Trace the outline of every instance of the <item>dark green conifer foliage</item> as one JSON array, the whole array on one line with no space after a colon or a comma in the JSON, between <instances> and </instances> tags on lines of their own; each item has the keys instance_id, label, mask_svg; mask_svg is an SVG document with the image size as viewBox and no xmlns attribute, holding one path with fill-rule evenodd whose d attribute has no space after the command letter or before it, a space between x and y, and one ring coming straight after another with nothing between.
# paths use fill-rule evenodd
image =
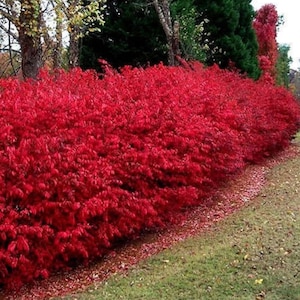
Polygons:
<instances>
[{"instance_id":1,"label":"dark green conifer foliage","mask_svg":"<svg viewBox=\"0 0 300 300\"><path fill-rule=\"evenodd\" d=\"M200 16L200 21L206 19L208 20L204 27L206 32L210 34L204 37L206 40L201 40L201 46L208 45L209 47L206 64L211 65L215 63L222 68L229 68L233 62L235 67L243 73L247 73L251 77L257 79L260 74L258 63L257 54L258 47L255 34L252 25L254 14L253 8L250 0L195 0L195 4Z\"/></svg>"},{"instance_id":2,"label":"dark green conifer foliage","mask_svg":"<svg viewBox=\"0 0 300 300\"><path fill-rule=\"evenodd\" d=\"M289 55L290 46L283 44L278 46L278 53L279 55L277 60L276 69L276 75L277 73L276 82L277 84L285 87L288 88L289 84L289 80L290 64L292 61L291 57Z\"/></svg>"},{"instance_id":3,"label":"dark green conifer foliage","mask_svg":"<svg viewBox=\"0 0 300 300\"><path fill-rule=\"evenodd\" d=\"M152 5L146 5L148 2L141 0L130 1L118 0L108 0L106 12L105 25L101 28L101 32L93 33L88 37L83 39L81 58L81 66L85 69L98 67L97 59L100 58L107 60L113 67L118 67L126 65L141 66L158 63L162 61L166 63L167 57L167 52L164 32L160 24L156 13Z\"/></svg>"}]
</instances>

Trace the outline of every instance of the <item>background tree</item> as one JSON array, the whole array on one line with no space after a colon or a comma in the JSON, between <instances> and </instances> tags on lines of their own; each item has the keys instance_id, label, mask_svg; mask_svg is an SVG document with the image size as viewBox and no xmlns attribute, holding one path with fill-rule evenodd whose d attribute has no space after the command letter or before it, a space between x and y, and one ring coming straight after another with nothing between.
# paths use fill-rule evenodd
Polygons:
<instances>
[{"instance_id":1,"label":"background tree","mask_svg":"<svg viewBox=\"0 0 300 300\"><path fill-rule=\"evenodd\" d=\"M256 38L256 34L252 24L255 13L253 8L251 4L251 0L234 0L235 6L239 13L239 18L238 25L234 33L239 37L238 41L237 48L234 49L233 54L234 54L232 60L236 63L237 67L255 79L259 78L260 75L259 62L257 58L258 47L258 43ZM239 42L241 47L239 49Z\"/></svg>"},{"instance_id":2,"label":"background tree","mask_svg":"<svg viewBox=\"0 0 300 300\"><path fill-rule=\"evenodd\" d=\"M175 20L179 21L180 29L180 33L179 38L181 54L182 57L187 60L192 60L205 61L206 55L205 48L200 45L202 37L209 33L204 32L204 23L209 20L204 20L198 24L197 21L199 14L196 9L194 5L194 0L188 0L180 1L173 1L171 4L171 14Z\"/></svg>"},{"instance_id":3,"label":"background tree","mask_svg":"<svg viewBox=\"0 0 300 300\"><path fill-rule=\"evenodd\" d=\"M180 56L179 37L180 24L178 20L172 20L170 4L170 0L153 0L153 4L165 34L167 42L168 54L168 65L174 66L176 62L176 56Z\"/></svg>"},{"instance_id":4,"label":"background tree","mask_svg":"<svg viewBox=\"0 0 300 300\"><path fill-rule=\"evenodd\" d=\"M179 0L167 2L166 10L166 16L168 16L164 22L169 22L167 27L164 31L156 10L152 1L146 0L125 1L123 0L108 0L105 15L105 25L101 28L101 32L94 33L83 39L83 44L81 58L81 66L84 68L94 68L98 66L97 59L102 57L109 62L112 66L117 67L128 64L131 65L144 65L162 62L171 64L175 63L175 52L187 59L197 59L203 61L205 53L199 45L200 35L204 34L202 24L197 24L197 17L198 13L193 5L193 0ZM172 32L174 29L174 22L181 27L177 31L177 37L173 36L173 32L170 33L169 42L169 47L168 45L165 31L172 27ZM162 8L162 2L157 3Z\"/></svg>"},{"instance_id":5,"label":"background tree","mask_svg":"<svg viewBox=\"0 0 300 300\"><path fill-rule=\"evenodd\" d=\"M167 48L166 46L164 32L159 22L157 15L153 6L144 0L127 1L121 0L108 0L104 14L105 23L100 32L94 32L83 38L81 58L81 66L86 69L89 68L99 68L97 60L99 58L105 59L115 68L125 65L142 66L159 63L160 61L167 62Z\"/></svg>"},{"instance_id":6,"label":"background tree","mask_svg":"<svg viewBox=\"0 0 300 300\"><path fill-rule=\"evenodd\" d=\"M0 53L0 78L11 77L9 76L16 75L18 71L20 68L21 62L20 57L20 53L15 51L11 50L11 52L7 51L4 51Z\"/></svg>"},{"instance_id":7,"label":"background tree","mask_svg":"<svg viewBox=\"0 0 300 300\"><path fill-rule=\"evenodd\" d=\"M69 32L69 65L72 67L78 65L79 49L79 39L85 34L92 30L93 22L97 21L100 26L103 22L102 11L105 0L89 0L87 4L80 0L20 0L16 1L12 0L0 0L0 14L1 18L0 29L7 35L9 44L12 38L17 41L20 49L22 61L22 72L24 78L36 78L40 68L46 60L53 59L53 66L60 66L63 49L62 45L62 34L65 29ZM99 25L96 30L101 30Z\"/></svg>"},{"instance_id":8,"label":"background tree","mask_svg":"<svg viewBox=\"0 0 300 300\"><path fill-rule=\"evenodd\" d=\"M273 4L268 4L261 7L257 12L255 18L253 22L253 26L256 32L257 39L259 44L258 55L260 63L260 67L263 73L263 77L274 82L276 81L276 66L278 55L278 46L276 40L277 32L277 28L279 17L276 8Z\"/></svg>"},{"instance_id":9,"label":"background tree","mask_svg":"<svg viewBox=\"0 0 300 300\"><path fill-rule=\"evenodd\" d=\"M289 88L296 97L300 100L300 71L299 69L297 70L290 70L289 77Z\"/></svg>"},{"instance_id":10,"label":"background tree","mask_svg":"<svg viewBox=\"0 0 300 300\"><path fill-rule=\"evenodd\" d=\"M282 44L284 45L279 45L278 50L278 58L276 64L276 83L287 88L289 87L289 83L290 63L292 62L292 58L290 57L288 53L289 53L290 47L287 45Z\"/></svg>"},{"instance_id":11,"label":"background tree","mask_svg":"<svg viewBox=\"0 0 300 300\"><path fill-rule=\"evenodd\" d=\"M1 70L0 77L6 77L13 76L17 74L21 67L21 58L19 48L17 51L15 45L19 45L17 39L16 29L12 23L0 14L0 39L1 45L0 49L1 53L0 62L0 68ZM15 29L15 31L12 30Z\"/></svg>"},{"instance_id":12,"label":"background tree","mask_svg":"<svg viewBox=\"0 0 300 300\"><path fill-rule=\"evenodd\" d=\"M105 0L96 0L92 1L74 0L65 1L61 0L55 0L57 5L61 6L65 19L66 20L60 19L60 23L66 22L67 30L69 34L69 66L74 67L79 66L80 46L80 39L87 34L94 31L100 31L104 23L103 14ZM93 26L90 26L97 22L97 27Z\"/></svg>"},{"instance_id":13,"label":"background tree","mask_svg":"<svg viewBox=\"0 0 300 300\"><path fill-rule=\"evenodd\" d=\"M207 47L207 54L206 63L209 65L217 64L222 68L229 68L233 62L236 68L254 78L258 78L260 73L257 56L257 43L254 31L252 27L252 23L254 15L254 11L249 0L195 0L194 2L196 9L199 13L199 22L206 20L209 22L203 22L204 26L204 30L209 35L203 35L199 45Z\"/></svg>"},{"instance_id":14,"label":"background tree","mask_svg":"<svg viewBox=\"0 0 300 300\"><path fill-rule=\"evenodd\" d=\"M41 36L39 30L41 26L42 15L41 4L40 0L22 0L18 1L10 0L0 0L0 14L2 18L5 18L7 24L2 24L2 29L8 34L14 38L19 42L22 60L22 73L25 78L35 78L37 75L42 63L42 51Z\"/></svg>"}]
</instances>

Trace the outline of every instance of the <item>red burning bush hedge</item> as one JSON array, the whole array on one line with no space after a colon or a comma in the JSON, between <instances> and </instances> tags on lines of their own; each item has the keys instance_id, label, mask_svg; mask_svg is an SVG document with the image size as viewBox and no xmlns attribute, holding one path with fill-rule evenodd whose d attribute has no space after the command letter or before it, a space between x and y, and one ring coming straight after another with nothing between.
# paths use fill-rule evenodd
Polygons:
<instances>
[{"instance_id":1,"label":"red burning bush hedge","mask_svg":"<svg viewBox=\"0 0 300 300\"><path fill-rule=\"evenodd\" d=\"M163 225L172 220L172 214L185 206L201 204L212 193L217 185L247 163L256 161L285 147L297 129L299 110L294 98L284 89L258 83L215 67L204 69L194 64L192 70L159 65L145 70L126 68L119 74L107 76L101 81L93 72L84 72L78 69L53 75L42 74L41 79L35 82L22 82L12 79L0 81L0 104L1 108L0 129L0 285L11 288L40 277L45 278L51 272L101 256L116 240L131 237L145 229Z\"/></svg>"}]
</instances>

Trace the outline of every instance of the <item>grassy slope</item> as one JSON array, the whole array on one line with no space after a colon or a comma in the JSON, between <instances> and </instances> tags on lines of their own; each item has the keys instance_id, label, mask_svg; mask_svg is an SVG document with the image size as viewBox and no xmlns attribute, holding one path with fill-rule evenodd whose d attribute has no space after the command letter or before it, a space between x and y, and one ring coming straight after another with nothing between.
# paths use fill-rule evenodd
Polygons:
<instances>
[{"instance_id":1,"label":"grassy slope","mask_svg":"<svg viewBox=\"0 0 300 300\"><path fill-rule=\"evenodd\" d=\"M200 236L189 239L175 246L144 262L130 272L129 276L117 275L105 283L90 287L86 292L62 298L65 299L166 299L170 300L189 299L248 299L293 300L300 299L300 164L300 157L281 164L273 169L268 176L268 182L258 197L242 210L217 224L209 231Z\"/></svg>"}]
</instances>

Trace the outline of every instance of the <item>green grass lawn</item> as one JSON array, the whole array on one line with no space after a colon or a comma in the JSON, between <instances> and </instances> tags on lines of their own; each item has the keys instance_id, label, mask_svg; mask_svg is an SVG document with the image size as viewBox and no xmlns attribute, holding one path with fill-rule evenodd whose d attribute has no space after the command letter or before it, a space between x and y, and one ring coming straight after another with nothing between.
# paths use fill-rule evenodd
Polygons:
<instances>
[{"instance_id":1,"label":"green grass lawn","mask_svg":"<svg viewBox=\"0 0 300 300\"><path fill-rule=\"evenodd\" d=\"M218 300L231 299L241 299L300 300L300 157L281 164L271 170L268 176L268 182L258 197L241 210L215 225L209 230L199 236L186 240L140 264L131 270L128 275L116 275L107 281L97 285L91 286L84 292L55 299L148 299L171 300L214 299Z\"/></svg>"}]
</instances>

